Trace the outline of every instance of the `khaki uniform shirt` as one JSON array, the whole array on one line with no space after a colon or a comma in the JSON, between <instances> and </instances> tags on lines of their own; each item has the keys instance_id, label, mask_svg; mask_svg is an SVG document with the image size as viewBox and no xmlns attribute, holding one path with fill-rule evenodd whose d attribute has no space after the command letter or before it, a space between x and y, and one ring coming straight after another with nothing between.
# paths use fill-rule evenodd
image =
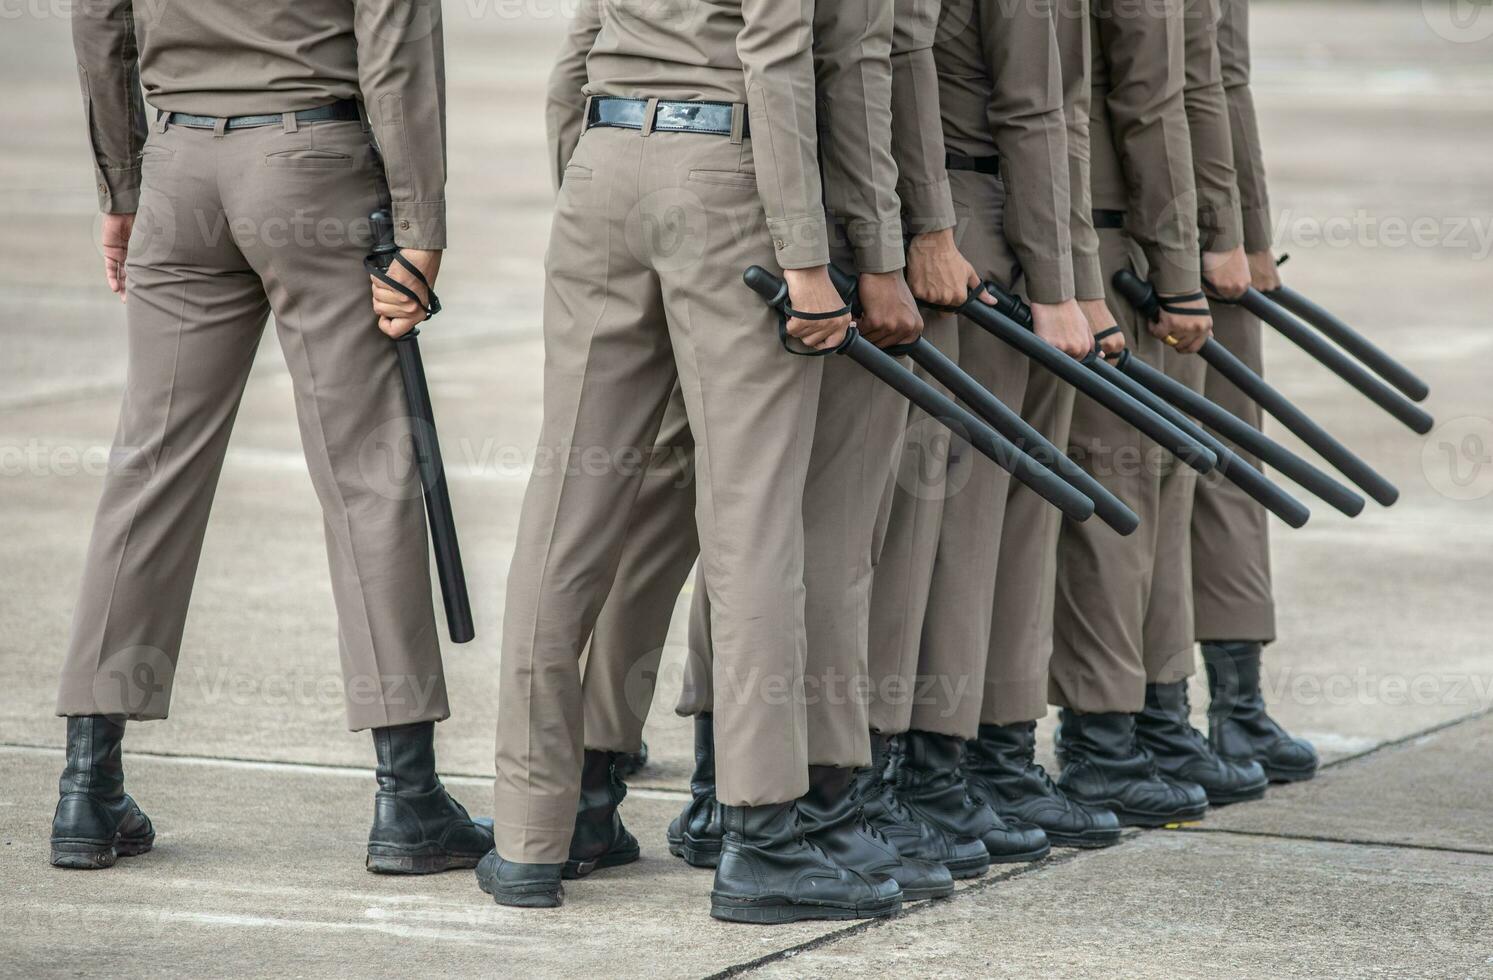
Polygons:
<instances>
[{"instance_id":1,"label":"khaki uniform shirt","mask_svg":"<svg viewBox=\"0 0 1493 980\"><path fill-rule=\"evenodd\" d=\"M1273 243L1270 209L1258 124L1250 84L1250 64L1248 0L1223 0L1223 16L1218 31L1218 45L1221 61L1222 80L1228 103L1234 163L1241 205L1244 247L1251 253L1268 251Z\"/></svg>"},{"instance_id":2,"label":"khaki uniform shirt","mask_svg":"<svg viewBox=\"0 0 1493 980\"><path fill-rule=\"evenodd\" d=\"M600 9L600 27L587 59L586 95L641 99L743 103L748 107L757 185L778 261L784 269L808 268L828 263L828 237L818 165L812 40L816 0L679 0L665 3L603 2Z\"/></svg>"},{"instance_id":3,"label":"khaki uniform shirt","mask_svg":"<svg viewBox=\"0 0 1493 980\"><path fill-rule=\"evenodd\" d=\"M1094 208L1126 211L1126 229L1143 250L1150 267L1150 278L1160 292L1170 295L1194 292L1200 288L1196 193L1184 95L1184 45L1183 0L1092 0L1094 55L1092 66L1093 113L1105 112L1119 168L1094 166L1091 175Z\"/></svg>"},{"instance_id":4,"label":"khaki uniform shirt","mask_svg":"<svg viewBox=\"0 0 1493 980\"><path fill-rule=\"evenodd\" d=\"M1070 206L1069 229L1072 249L1075 296L1081 300L1105 300L1105 287L1099 255L1099 239L1091 219L1089 120L1092 93L1090 73L1092 50L1088 0L1060 0L1053 14L1062 69L1064 113L1067 129Z\"/></svg>"},{"instance_id":5,"label":"khaki uniform shirt","mask_svg":"<svg viewBox=\"0 0 1493 980\"><path fill-rule=\"evenodd\" d=\"M446 243L445 183L446 167L443 45L439 3L429 0L316 0L233 2L228 0L134 3L129 0L77 0L72 17L73 39L93 152L101 208L108 212L132 212L138 208L141 151L148 126L140 91L155 109L218 117L298 111L353 98L363 102L384 160L398 244L407 247L442 249Z\"/></svg>"},{"instance_id":6,"label":"khaki uniform shirt","mask_svg":"<svg viewBox=\"0 0 1493 980\"><path fill-rule=\"evenodd\" d=\"M998 155L1008 194L1004 214L1004 233L1022 269L1032 301L1054 304L1075 297L1069 227L1071 204L1061 62L1051 4L1046 0L1030 0L1009 6L970 0L945 0L934 51L938 74L943 137L948 151L971 157Z\"/></svg>"}]
</instances>

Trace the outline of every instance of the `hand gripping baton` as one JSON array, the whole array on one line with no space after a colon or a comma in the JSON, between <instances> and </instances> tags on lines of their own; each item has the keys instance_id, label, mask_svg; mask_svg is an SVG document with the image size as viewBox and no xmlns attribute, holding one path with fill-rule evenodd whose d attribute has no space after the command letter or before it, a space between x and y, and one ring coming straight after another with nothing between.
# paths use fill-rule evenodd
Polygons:
<instances>
[{"instance_id":1,"label":"hand gripping baton","mask_svg":"<svg viewBox=\"0 0 1493 980\"><path fill-rule=\"evenodd\" d=\"M414 449L425 500L427 515L450 636L453 643L466 643L474 638L473 618L429 392L417 337L419 330L414 328L393 341L405 390ZM364 261L369 274L426 307L427 318L440 310L439 302L426 283L428 305L412 290L388 276L387 271L396 260L422 280L424 276L398 254L389 213L381 210L370 216L375 240L374 250Z\"/></svg>"},{"instance_id":2,"label":"hand gripping baton","mask_svg":"<svg viewBox=\"0 0 1493 980\"><path fill-rule=\"evenodd\" d=\"M970 412L916 376L890 356L851 330L840 348L833 352L849 357L920 408L1072 519L1082 521L1094 514L1094 502L1035 461ZM786 348L787 336L783 326L790 314L787 287L781 279L755 264L744 272L743 281L783 317L779 329Z\"/></svg>"}]
</instances>

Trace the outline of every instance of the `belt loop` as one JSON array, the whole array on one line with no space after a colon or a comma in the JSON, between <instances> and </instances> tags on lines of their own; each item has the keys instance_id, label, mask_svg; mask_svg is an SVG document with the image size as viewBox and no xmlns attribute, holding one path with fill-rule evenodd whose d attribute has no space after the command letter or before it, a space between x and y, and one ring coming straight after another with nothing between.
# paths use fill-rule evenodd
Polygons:
<instances>
[{"instance_id":1,"label":"belt loop","mask_svg":"<svg viewBox=\"0 0 1493 980\"><path fill-rule=\"evenodd\" d=\"M591 128L593 119L592 112L594 96L586 96L583 108L583 130Z\"/></svg>"},{"instance_id":2,"label":"belt loop","mask_svg":"<svg viewBox=\"0 0 1493 980\"><path fill-rule=\"evenodd\" d=\"M366 106L361 99L355 99L354 103L357 110L360 124L364 133L372 132L371 119Z\"/></svg>"},{"instance_id":3,"label":"belt loop","mask_svg":"<svg viewBox=\"0 0 1493 980\"><path fill-rule=\"evenodd\" d=\"M215 139L220 139L224 137L227 127L228 117L218 117L214 123L213 130Z\"/></svg>"},{"instance_id":4,"label":"belt loop","mask_svg":"<svg viewBox=\"0 0 1493 980\"><path fill-rule=\"evenodd\" d=\"M296 112L290 111L281 113L283 131L287 134L293 134L298 132L299 128L299 124Z\"/></svg>"},{"instance_id":5,"label":"belt loop","mask_svg":"<svg viewBox=\"0 0 1493 980\"><path fill-rule=\"evenodd\" d=\"M743 144L746 125L747 107L741 103L732 103L732 110L730 143L738 145Z\"/></svg>"},{"instance_id":6,"label":"belt loop","mask_svg":"<svg viewBox=\"0 0 1493 980\"><path fill-rule=\"evenodd\" d=\"M640 132L642 136L647 137L653 132L654 128L658 103L660 101L658 97L650 97L647 101L643 120Z\"/></svg>"},{"instance_id":7,"label":"belt loop","mask_svg":"<svg viewBox=\"0 0 1493 980\"><path fill-rule=\"evenodd\" d=\"M169 126L171 115L170 111L161 110L157 110L157 117L155 121L155 128L157 133L165 133Z\"/></svg>"}]
</instances>

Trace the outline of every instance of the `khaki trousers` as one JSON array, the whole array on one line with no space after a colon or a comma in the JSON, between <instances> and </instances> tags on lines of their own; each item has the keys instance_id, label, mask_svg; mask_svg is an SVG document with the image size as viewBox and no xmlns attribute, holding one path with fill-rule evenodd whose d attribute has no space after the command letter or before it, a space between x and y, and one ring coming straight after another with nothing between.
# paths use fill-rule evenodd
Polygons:
<instances>
[{"instance_id":1,"label":"khaki trousers","mask_svg":"<svg viewBox=\"0 0 1493 980\"><path fill-rule=\"evenodd\" d=\"M1053 645L1053 618L1058 538L1063 522L1061 513L1023 484L1013 483L1008 493L998 559L993 618L980 719L983 724L1005 725L1041 719L1047 710L1049 664ZM1056 446L1067 446L1077 392L1051 372L1033 365L1020 408L1022 417Z\"/></svg>"},{"instance_id":2,"label":"khaki trousers","mask_svg":"<svg viewBox=\"0 0 1493 980\"><path fill-rule=\"evenodd\" d=\"M535 467L524 500L506 598L496 755L495 832L497 851L509 860L541 864L564 861L573 827L583 747L581 657L618 571L650 449L657 444L670 392L678 382L695 442L696 514L703 574L711 586L716 678L751 678L742 698L722 702L716 710L718 795L729 806L794 800L808 788L802 693L805 644L802 501L822 371L821 359L789 356L779 346L772 313L740 280L751 263L773 268L774 251L758 196L750 144L706 135L597 128L583 134L560 189L547 258L544 420Z\"/></svg>"},{"instance_id":3,"label":"khaki trousers","mask_svg":"<svg viewBox=\"0 0 1493 980\"><path fill-rule=\"evenodd\" d=\"M1269 547L1269 524L1266 509L1233 484L1210 476L1199 480L1192 521L1193 596L1197 637L1201 641L1250 640L1268 643L1275 639L1276 630ZM1261 323L1238 305L1213 303L1215 338L1258 373L1263 367ZM1262 425L1261 408L1210 368L1206 374L1204 393L1211 400L1258 428ZM1258 458L1231 446L1252 464L1259 466Z\"/></svg>"},{"instance_id":4,"label":"khaki trousers","mask_svg":"<svg viewBox=\"0 0 1493 980\"><path fill-rule=\"evenodd\" d=\"M1098 404L1087 398L1075 402L1068 447L1075 460L1141 517L1141 527L1124 538L1099 521L1063 522L1059 537L1049 702L1083 712L1139 711L1143 706L1145 684L1179 681L1194 672L1190 528L1196 473ZM1194 389L1201 388L1204 363L1195 355L1177 355L1151 334L1136 310L1114 295L1109 302L1134 355ZM1100 230L1101 262L1106 283L1122 267L1145 277L1145 262L1139 248L1122 230Z\"/></svg>"},{"instance_id":5,"label":"khaki trousers","mask_svg":"<svg viewBox=\"0 0 1493 980\"><path fill-rule=\"evenodd\" d=\"M961 441L950 443L941 517L936 534L917 659L903 658L898 666L905 672L895 684L881 687L912 692L893 732L914 729L967 738L977 735L991 635L997 565L1011 480L1007 472ZM961 250L981 274L1009 289L1018 274L1018 263L1004 236L1005 184L997 176L954 170L949 177L958 221L956 233ZM1010 406L1020 405L1028 383L1029 360L972 322L958 318L957 360L961 368Z\"/></svg>"},{"instance_id":6,"label":"khaki trousers","mask_svg":"<svg viewBox=\"0 0 1493 980\"><path fill-rule=\"evenodd\" d=\"M809 764L849 767L869 764L866 658L872 564L882 499L902 432L905 401L848 358L826 357L803 505L805 533L805 623L808 646L804 683ZM693 491L687 484L691 439L684 413L671 401L660 438L659 468L651 471L638 500L617 579L592 638L585 680L586 747L628 751L636 750L653 696L658 664L676 600L693 562L698 543L692 529ZM716 710L710 591L702 573L697 580L690 617L689 650L677 712L685 716ZM738 698L745 692L739 678L727 677L729 697ZM849 268L847 255L836 256Z\"/></svg>"},{"instance_id":7,"label":"khaki trousers","mask_svg":"<svg viewBox=\"0 0 1493 980\"><path fill-rule=\"evenodd\" d=\"M445 718L448 710L432 604L425 522L395 351L377 327L361 262L371 245L367 215L388 200L381 163L360 123L331 121L224 132L157 125L143 152L143 193L128 252L128 368L123 406L89 548L60 686L60 715L104 713L139 719L165 718L205 528L238 406L267 317L272 312L290 374L306 460L323 511L349 723L353 730Z\"/></svg>"}]
</instances>

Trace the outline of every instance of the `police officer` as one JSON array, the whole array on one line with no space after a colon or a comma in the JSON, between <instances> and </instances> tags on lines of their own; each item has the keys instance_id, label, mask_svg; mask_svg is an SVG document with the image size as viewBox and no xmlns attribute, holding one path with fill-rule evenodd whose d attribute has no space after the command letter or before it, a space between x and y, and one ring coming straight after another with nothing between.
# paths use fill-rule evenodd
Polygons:
<instances>
[{"instance_id":1,"label":"police officer","mask_svg":"<svg viewBox=\"0 0 1493 980\"><path fill-rule=\"evenodd\" d=\"M1005 817L1038 825L1055 846L1100 847L1118 842L1121 830L1112 811L1071 800L1036 761L1036 723L1047 711L1048 666L1052 647L1052 614L1060 514L1026 486L1018 484L1008 489L998 562L978 735L966 745L964 768L972 787ZM1102 352L1120 350L1124 342L1106 303L1098 237L1092 225L1089 168L1090 59L1093 55L1088 1L1056 3L1053 18L1061 64L1067 134L1074 292ZM1076 392L1049 371L1016 365L1027 380L1019 408L1024 419L1055 445L1067 445Z\"/></svg>"},{"instance_id":2,"label":"police officer","mask_svg":"<svg viewBox=\"0 0 1493 980\"><path fill-rule=\"evenodd\" d=\"M1201 481L1197 491L1191 528L1192 582L1197 637L1201 643L1210 688L1210 739L1215 750L1228 760L1258 762L1272 781L1290 782L1313 778L1319 761L1312 744L1285 731L1267 712L1260 686L1262 648L1277 636L1271 583L1268 518L1264 507L1229 482ZM1248 0L1224 0L1217 41L1231 132L1231 145L1242 214L1242 236L1251 285L1264 292L1281 285L1272 250L1270 212L1259 130L1250 87ZM1258 374L1263 368L1261 324L1236 303L1211 302L1216 337ZM1204 395L1257 428L1261 425L1261 408L1210 368L1205 379ZM1259 461L1233 447L1257 466Z\"/></svg>"},{"instance_id":3,"label":"police officer","mask_svg":"<svg viewBox=\"0 0 1493 980\"><path fill-rule=\"evenodd\" d=\"M779 345L774 314L741 283L741 270L754 264L783 269L794 311L785 328L809 350L830 350L842 341L850 319L828 276L829 242L816 156L812 7L747 0L739 5L697 4L671 8L605 4L587 63L585 130L564 170L547 259L545 409L538 464L526 494L506 602L496 766L495 850L478 867L478 881L500 904L558 906L580 797L583 762L581 656L616 573L643 473L635 460L656 443L673 387L678 383L695 446L696 501L702 575L710 592L717 672L741 679L750 689L718 707L717 771L724 837L712 895L712 916L759 922L887 914L901 906L897 882L848 870L801 837L795 802L809 788L802 696L805 649L803 501L823 366L821 357L790 357Z\"/></svg>"},{"instance_id":4,"label":"police officer","mask_svg":"<svg viewBox=\"0 0 1493 980\"><path fill-rule=\"evenodd\" d=\"M57 704L68 728L67 760L52 835L53 864L94 869L151 849L154 828L124 790L120 750L125 721L165 718L204 530L238 404L267 318L273 312L290 373L308 466L323 510L350 727L374 731L379 786L366 866L372 871L420 873L475 865L492 840L445 791L435 773L433 724L449 714L432 606L424 521L413 462L397 445L410 437L403 393L391 341L425 317L425 310L386 287L371 291L361 260L370 249L369 212L390 207L403 257L432 283L446 244L443 73L439 7L383 0L154 6L99 0L74 7L73 32L101 203L106 280L126 303L130 353L123 407L89 547ZM414 286L418 277L396 265L395 278Z\"/></svg>"}]
</instances>

